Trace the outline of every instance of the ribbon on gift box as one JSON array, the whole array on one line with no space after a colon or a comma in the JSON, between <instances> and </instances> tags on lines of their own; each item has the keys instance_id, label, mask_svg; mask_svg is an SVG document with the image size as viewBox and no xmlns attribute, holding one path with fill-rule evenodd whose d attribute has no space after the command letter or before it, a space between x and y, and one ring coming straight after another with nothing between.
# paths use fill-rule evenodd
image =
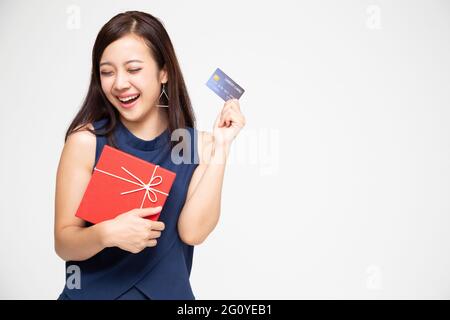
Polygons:
<instances>
[{"instance_id":1,"label":"ribbon on gift box","mask_svg":"<svg viewBox=\"0 0 450 320\"><path fill-rule=\"evenodd\" d=\"M126 181L132 184L140 186L140 188L128 191L122 192L121 195L127 194L140 191L145 189L146 190L144 195L142 201L140 208L142 208L146 197L153 203L158 200L156 193L157 192L167 196L169 194L152 187L155 187L163 182L162 176L155 176L156 171L159 165L155 165L152 175L148 184L146 184L136 176L128 170L122 166L121 169L123 170L129 175L138 181L138 182L133 181L116 175L100 169L96 168L93 169L97 171L103 173L121 180ZM154 181L159 180L160 181Z\"/></svg>"}]
</instances>

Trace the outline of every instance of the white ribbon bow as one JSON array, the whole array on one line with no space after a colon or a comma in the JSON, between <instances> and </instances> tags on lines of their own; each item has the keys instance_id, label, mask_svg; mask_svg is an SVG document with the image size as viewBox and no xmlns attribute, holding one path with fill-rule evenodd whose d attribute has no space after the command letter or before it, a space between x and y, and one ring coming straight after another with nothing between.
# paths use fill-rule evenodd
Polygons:
<instances>
[{"instance_id":1,"label":"white ribbon bow","mask_svg":"<svg viewBox=\"0 0 450 320\"><path fill-rule=\"evenodd\" d=\"M133 181L113 174L100 169L94 168L95 170L108 175L133 184L140 186L140 188L120 193L123 195L143 190L145 189L146 191L142 200L140 208L142 208L146 197L153 203L157 201L157 197L156 192L163 194L167 196L169 194L152 187L161 184L163 180L161 176L155 176L156 169L160 166L156 164L149 182L150 183L146 184L136 176L129 171L123 167L120 168L139 182ZM159 179L159 181L153 181Z\"/></svg>"}]
</instances>

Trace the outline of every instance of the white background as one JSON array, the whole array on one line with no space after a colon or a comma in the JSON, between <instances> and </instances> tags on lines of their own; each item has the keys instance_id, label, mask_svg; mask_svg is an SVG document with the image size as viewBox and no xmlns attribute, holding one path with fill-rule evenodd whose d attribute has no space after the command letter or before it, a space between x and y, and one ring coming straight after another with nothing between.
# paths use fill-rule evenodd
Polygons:
<instances>
[{"instance_id":1,"label":"white background","mask_svg":"<svg viewBox=\"0 0 450 320\"><path fill-rule=\"evenodd\" d=\"M450 172L449 168L450 134L450 1L350 1L237 1L30 1L2 0L0 4L0 126L0 299L56 299L64 285L64 264L53 251L53 235L55 176L66 129L80 106L88 86L91 50L98 31L114 14L127 10L144 10L162 19L174 44L191 97L200 129L211 131L213 122L224 102L204 85L216 67L220 67L246 90L240 101L248 123L235 142L225 177L221 222L205 243L196 247L191 282L197 299L331 299L450 298Z\"/></svg>"}]
</instances>

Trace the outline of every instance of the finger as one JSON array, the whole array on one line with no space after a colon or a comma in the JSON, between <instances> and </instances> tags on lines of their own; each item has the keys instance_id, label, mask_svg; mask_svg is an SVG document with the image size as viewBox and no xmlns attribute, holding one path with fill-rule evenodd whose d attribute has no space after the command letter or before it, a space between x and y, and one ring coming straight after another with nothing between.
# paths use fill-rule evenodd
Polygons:
<instances>
[{"instance_id":1,"label":"finger","mask_svg":"<svg viewBox=\"0 0 450 320\"><path fill-rule=\"evenodd\" d=\"M163 222L159 221L154 221L153 220L151 229L154 230L159 231L163 231L165 228L165 226Z\"/></svg>"},{"instance_id":2,"label":"finger","mask_svg":"<svg viewBox=\"0 0 450 320\"><path fill-rule=\"evenodd\" d=\"M234 103L233 105L239 112L240 110L240 104L238 99L234 99Z\"/></svg>"},{"instance_id":3,"label":"finger","mask_svg":"<svg viewBox=\"0 0 450 320\"><path fill-rule=\"evenodd\" d=\"M225 113L222 114L221 119L221 124L223 125L227 125L227 121L231 119L231 114L233 111L232 109L228 109Z\"/></svg>"},{"instance_id":4,"label":"finger","mask_svg":"<svg viewBox=\"0 0 450 320\"><path fill-rule=\"evenodd\" d=\"M229 119L225 116L223 116L220 124L220 127L228 127L227 120Z\"/></svg>"},{"instance_id":5,"label":"finger","mask_svg":"<svg viewBox=\"0 0 450 320\"><path fill-rule=\"evenodd\" d=\"M221 114L224 115L228 110L232 109L232 104L225 104L223 108L222 109Z\"/></svg>"},{"instance_id":6,"label":"finger","mask_svg":"<svg viewBox=\"0 0 450 320\"><path fill-rule=\"evenodd\" d=\"M219 127L225 126L229 127L232 123L233 122L242 122L244 121L242 113L238 110L232 108L228 108L226 112L221 115L221 118L219 124L220 124Z\"/></svg>"},{"instance_id":7,"label":"finger","mask_svg":"<svg viewBox=\"0 0 450 320\"><path fill-rule=\"evenodd\" d=\"M221 118L223 118L222 123L226 123L224 124L228 127L233 123L239 123L243 122L243 118L242 114L239 113L241 112L238 112L232 109L231 109Z\"/></svg>"},{"instance_id":8,"label":"finger","mask_svg":"<svg viewBox=\"0 0 450 320\"><path fill-rule=\"evenodd\" d=\"M220 127L221 119L221 114L220 112L216 118L215 122L214 127Z\"/></svg>"},{"instance_id":9,"label":"finger","mask_svg":"<svg viewBox=\"0 0 450 320\"><path fill-rule=\"evenodd\" d=\"M147 243L147 247L153 247L157 245L157 240L153 239L152 240L148 240Z\"/></svg>"},{"instance_id":10,"label":"finger","mask_svg":"<svg viewBox=\"0 0 450 320\"><path fill-rule=\"evenodd\" d=\"M225 121L226 117L225 119L225 114L220 114L219 123L220 124L217 126L222 127L225 125Z\"/></svg>"},{"instance_id":11,"label":"finger","mask_svg":"<svg viewBox=\"0 0 450 320\"><path fill-rule=\"evenodd\" d=\"M227 101L224 105L224 106L236 109L236 110L240 110L240 106L239 101L238 99L231 99Z\"/></svg>"},{"instance_id":12,"label":"finger","mask_svg":"<svg viewBox=\"0 0 450 320\"><path fill-rule=\"evenodd\" d=\"M238 123L242 126L246 125L245 124L245 118L241 111L239 110L231 109L229 113L229 117L231 118L233 123Z\"/></svg>"},{"instance_id":13,"label":"finger","mask_svg":"<svg viewBox=\"0 0 450 320\"><path fill-rule=\"evenodd\" d=\"M230 126L232 119L232 113L229 111L224 117L225 126L228 127Z\"/></svg>"},{"instance_id":14,"label":"finger","mask_svg":"<svg viewBox=\"0 0 450 320\"><path fill-rule=\"evenodd\" d=\"M158 206L160 207L154 207L139 209L136 210L137 215L140 217L145 217L153 215L160 213L162 206Z\"/></svg>"},{"instance_id":15,"label":"finger","mask_svg":"<svg viewBox=\"0 0 450 320\"><path fill-rule=\"evenodd\" d=\"M154 221L147 219L142 219L142 222L145 223L145 227L147 230L151 230L153 225L153 223Z\"/></svg>"},{"instance_id":16,"label":"finger","mask_svg":"<svg viewBox=\"0 0 450 320\"><path fill-rule=\"evenodd\" d=\"M153 231L153 230L149 232L148 235L148 240L155 239L159 238L161 236L161 232L159 231Z\"/></svg>"},{"instance_id":17,"label":"finger","mask_svg":"<svg viewBox=\"0 0 450 320\"><path fill-rule=\"evenodd\" d=\"M235 98L231 98L229 99L224 103L228 104L233 103L238 103L239 100Z\"/></svg>"}]
</instances>

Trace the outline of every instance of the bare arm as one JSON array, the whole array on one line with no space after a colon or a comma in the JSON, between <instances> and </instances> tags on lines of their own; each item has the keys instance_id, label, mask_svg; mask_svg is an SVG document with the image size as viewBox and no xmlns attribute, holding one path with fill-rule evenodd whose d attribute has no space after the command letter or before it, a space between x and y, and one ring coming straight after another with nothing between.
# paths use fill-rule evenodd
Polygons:
<instances>
[{"instance_id":1,"label":"bare arm","mask_svg":"<svg viewBox=\"0 0 450 320\"><path fill-rule=\"evenodd\" d=\"M179 218L178 224L178 228L181 239L186 243L192 245L197 245L203 242L217 224L220 216L221 199L221 195L224 175L226 162L225 149L215 150L212 136L208 133L202 132L203 139L198 139L202 146L199 146L199 150L201 162L194 172L188 190L187 199Z\"/></svg>"},{"instance_id":2,"label":"bare arm","mask_svg":"<svg viewBox=\"0 0 450 320\"><path fill-rule=\"evenodd\" d=\"M104 224L99 224L86 228L83 220L75 217L75 213L81 200L90 178L95 159L95 152L96 140L95 136L88 131L84 130L71 134L68 138L64 146L57 171L55 201L55 226L54 230L55 242L55 252L64 260L73 260L78 261L88 259L105 248L105 244L103 241Z\"/></svg>"},{"instance_id":3,"label":"bare arm","mask_svg":"<svg viewBox=\"0 0 450 320\"><path fill-rule=\"evenodd\" d=\"M200 163L192 176L188 191L186 203L183 208L178 221L178 229L181 239L186 243L192 245L197 245L203 242L213 230L219 221L221 205L221 198L222 188L227 157L230 149L231 142L245 124L245 119L241 113L239 108L239 104L237 100L231 100L226 102L222 111L217 118L214 127L214 133L201 132L198 147L200 159Z\"/></svg>"}]
</instances>

